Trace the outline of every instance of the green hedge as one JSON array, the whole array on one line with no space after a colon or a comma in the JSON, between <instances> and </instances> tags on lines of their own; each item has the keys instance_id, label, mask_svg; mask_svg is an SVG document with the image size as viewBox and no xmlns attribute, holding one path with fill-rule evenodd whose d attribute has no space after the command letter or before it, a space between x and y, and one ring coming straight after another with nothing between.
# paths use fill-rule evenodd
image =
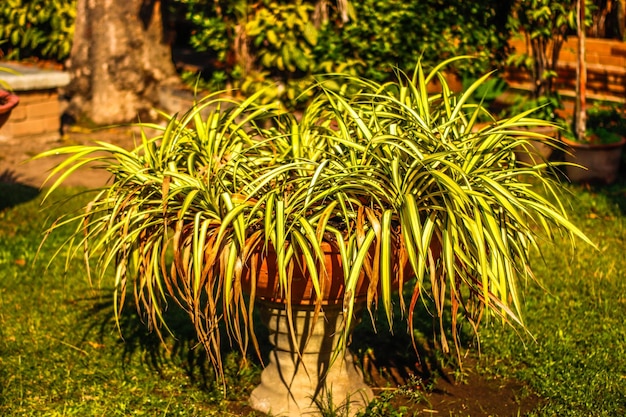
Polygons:
<instances>
[{"instance_id":1,"label":"green hedge","mask_svg":"<svg viewBox=\"0 0 626 417\"><path fill-rule=\"evenodd\" d=\"M320 2L316 0L263 0L251 6L244 1L176 0L175 4L186 9L188 21L193 25L191 44L198 50L211 54L223 70L239 75L243 63L258 71L293 79L308 73L331 70L341 66L348 66L359 74L378 80L387 78L393 65L405 70L412 68L420 57L426 64L440 61L451 56L465 54L480 57L457 70L465 75L475 75L501 62L508 37L505 24L513 1L497 1L469 2L461 0L426 0L409 2L401 0L363 0L351 2L347 15L352 18L345 23L336 7L328 8L326 21L315 18ZM248 39L249 48L244 58L234 46L237 39ZM327 3L333 5L342 2L333 0Z\"/></svg>"},{"instance_id":2,"label":"green hedge","mask_svg":"<svg viewBox=\"0 0 626 417\"><path fill-rule=\"evenodd\" d=\"M464 66L457 69L462 76L473 76L484 73L487 69L498 65L503 56L508 36L505 25L511 2L495 1L470 2L462 0L430 0L414 1L392 0L383 1L373 0L353 1L356 19L342 27L326 25L325 31L326 44L335 46L320 48L319 52L322 59L337 61L353 59L360 63L362 75L381 81L388 77L391 65L407 70L414 67L420 57L425 64L433 64L453 56L465 54L475 56L481 59L461 62Z\"/></svg>"},{"instance_id":3,"label":"green hedge","mask_svg":"<svg viewBox=\"0 0 626 417\"><path fill-rule=\"evenodd\" d=\"M0 46L4 55L10 59L24 59L34 57L61 61L69 56L74 29L74 23L76 15L76 0L1 0L0 5L0 39L3 43Z\"/></svg>"},{"instance_id":4,"label":"green hedge","mask_svg":"<svg viewBox=\"0 0 626 417\"><path fill-rule=\"evenodd\" d=\"M501 64L506 56L506 43L509 37L506 24L514 0L471 2L460 0L423 0L417 1L389 0L328 0L326 10L319 8L325 2L318 0L261 0L253 4L242 0L173 0L171 7L185 16L185 24L192 24L189 42L197 51L206 53L214 64L202 74L203 87L210 89L220 88L229 83L247 93L279 81L281 86L269 92L267 99L279 98L290 104L307 99L299 94L310 84L310 74L343 71L381 81L388 78L394 67L410 71L419 59L427 67L452 56L463 55L476 56L477 60L462 60L455 70L463 78L471 78ZM195 84L198 80L197 74L184 74L187 79ZM339 6L348 4L347 8L342 11Z\"/></svg>"},{"instance_id":5,"label":"green hedge","mask_svg":"<svg viewBox=\"0 0 626 417\"><path fill-rule=\"evenodd\" d=\"M426 0L414 1L392 0L260 0L256 2L241 0L163 0L166 8L166 21L170 26L177 21L178 44L188 45L210 58L211 64L201 81L210 89L223 88L227 83L247 93L278 81L283 85L269 94L268 99L280 98L293 103L307 85L311 74L344 71L382 81L386 79L394 67L409 71L420 58L425 67L452 56L466 54L480 59L459 61L464 66L455 69L466 79L499 65L503 60L508 35L505 24L514 0L471 2L460 0ZM2 0L0 5L0 46L5 56L12 59L26 59L32 57L61 61L69 57L76 13L76 0ZM183 74L190 81L197 81L197 74Z\"/></svg>"}]
</instances>

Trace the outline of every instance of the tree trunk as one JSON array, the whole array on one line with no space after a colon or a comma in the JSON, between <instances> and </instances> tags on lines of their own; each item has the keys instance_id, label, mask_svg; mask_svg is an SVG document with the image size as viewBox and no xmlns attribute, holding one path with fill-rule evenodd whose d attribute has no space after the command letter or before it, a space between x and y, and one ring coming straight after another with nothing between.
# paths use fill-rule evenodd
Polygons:
<instances>
[{"instance_id":1,"label":"tree trunk","mask_svg":"<svg viewBox=\"0 0 626 417\"><path fill-rule=\"evenodd\" d=\"M172 60L170 45L163 44L163 26L160 0L78 0L74 39L68 66L72 79L67 91L70 98L69 114L74 117L85 117L99 125L136 121L138 116L144 121L152 116L154 107L158 101L158 85L173 80L176 73Z\"/></svg>"},{"instance_id":2,"label":"tree trunk","mask_svg":"<svg viewBox=\"0 0 626 417\"><path fill-rule=\"evenodd\" d=\"M586 89L587 75L585 43L586 36L585 31L585 0L577 0L577 25L578 43L577 60L576 95L574 119L574 125L575 135L578 140L584 141L586 129Z\"/></svg>"}]
</instances>

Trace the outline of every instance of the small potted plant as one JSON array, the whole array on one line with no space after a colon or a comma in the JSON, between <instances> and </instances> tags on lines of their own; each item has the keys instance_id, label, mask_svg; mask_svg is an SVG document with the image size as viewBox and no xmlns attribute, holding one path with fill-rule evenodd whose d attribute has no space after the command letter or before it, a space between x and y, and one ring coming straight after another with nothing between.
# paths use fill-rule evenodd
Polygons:
<instances>
[{"instance_id":1,"label":"small potted plant","mask_svg":"<svg viewBox=\"0 0 626 417\"><path fill-rule=\"evenodd\" d=\"M609 103L596 103L586 110L586 125L583 137L579 138L574 134L574 128L563 131L562 140L568 146L568 151L565 155L566 161L571 164L566 166L566 172L570 180L577 182L587 182L596 181L608 184L612 183L617 179L621 163L623 147L626 143L626 115L618 105Z\"/></svg>"},{"instance_id":2,"label":"small potted plant","mask_svg":"<svg viewBox=\"0 0 626 417\"><path fill-rule=\"evenodd\" d=\"M467 100L488 77L482 77L461 93L452 92L439 70L451 61L446 61L427 74L419 64L411 77L398 71L396 81L383 84L345 75L319 77L315 97L298 118L276 106L256 104L258 94L240 102L212 93L179 118L170 115L167 125L141 125L159 133L153 136L143 135L138 148L129 151L107 143L64 147L38 156L69 155L50 175L62 174L53 182L47 197L76 169L94 162L111 173L111 183L97 190L85 210L57 223L78 222L69 253L85 250L85 259L97 260L97 274L115 284L119 307L132 291L142 312L156 329L168 324L163 313L171 301L183 306L218 374L221 370L221 337L226 333L244 352L248 343L258 349L253 312L260 311L275 349L249 402L255 409L275 415L321 415L316 404L329 396L352 416L373 398L347 349L353 326L363 309L383 308L389 323L404 319L411 329L415 308L422 295L432 300L437 317L449 315L454 335L458 317L471 318L476 325L487 311L512 323L521 323L518 281L532 277L529 252L557 232L591 243L569 219L560 201L555 177L538 167L515 164L514 149L528 140L523 127L548 123L521 113L476 130L473 126L486 109ZM430 94L426 85L439 77L441 92ZM393 293L408 292L413 295L407 305ZM404 316L394 316L393 302L399 302Z\"/></svg>"},{"instance_id":3,"label":"small potted plant","mask_svg":"<svg viewBox=\"0 0 626 417\"><path fill-rule=\"evenodd\" d=\"M551 131L546 126L530 147L525 147L518 152L521 162L528 164L543 163L550 155L552 150L558 142L560 130L563 126L563 120L557 120L556 114L552 112L560 107L560 99L555 83L558 76L558 66L560 53L563 46L576 27L577 7L578 0L515 0L508 18L508 26L512 34L524 38L525 48L509 55L508 64L526 71L530 79L529 87L531 99L526 101L527 106L536 107L543 106L544 112L532 115L553 122L559 126L553 126ZM549 146L544 146L545 141L551 142ZM584 0L585 3L591 3L590 0ZM589 15L586 21L590 21Z\"/></svg>"}]
</instances>

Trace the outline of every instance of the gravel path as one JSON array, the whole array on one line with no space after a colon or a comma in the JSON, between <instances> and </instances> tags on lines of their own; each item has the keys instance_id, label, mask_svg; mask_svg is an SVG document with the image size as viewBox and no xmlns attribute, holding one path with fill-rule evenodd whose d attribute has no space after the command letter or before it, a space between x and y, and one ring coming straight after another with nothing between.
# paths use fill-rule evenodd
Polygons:
<instances>
[{"instance_id":1,"label":"gravel path","mask_svg":"<svg viewBox=\"0 0 626 417\"><path fill-rule=\"evenodd\" d=\"M46 181L51 169L63 160L64 156L33 160L31 158L41 152L63 146L79 144L88 144L95 141L102 141L116 144L127 149L132 149L138 136L129 128L110 128L98 130L88 130L73 126L59 141L49 142L38 142L34 140L27 142L16 143L12 142L0 142L0 182L14 182L37 188L41 188L47 185ZM106 171L90 168L85 168L67 178L63 184L74 186L97 187L106 184L109 176Z\"/></svg>"}]
</instances>

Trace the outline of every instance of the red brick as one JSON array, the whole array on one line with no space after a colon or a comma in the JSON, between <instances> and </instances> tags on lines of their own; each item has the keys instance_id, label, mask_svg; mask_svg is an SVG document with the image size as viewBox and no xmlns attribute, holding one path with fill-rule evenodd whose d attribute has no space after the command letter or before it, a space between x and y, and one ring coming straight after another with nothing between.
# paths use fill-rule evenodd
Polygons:
<instances>
[{"instance_id":1,"label":"red brick","mask_svg":"<svg viewBox=\"0 0 626 417\"><path fill-rule=\"evenodd\" d=\"M585 60L587 64L601 64L601 60L600 56L596 55L590 55L592 56L586 55L586 60Z\"/></svg>"},{"instance_id":2,"label":"red brick","mask_svg":"<svg viewBox=\"0 0 626 417\"><path fill-rule=\"evenodd\" d=\"M585 48L587 52L591 53L595 53L599 55L610 56L612 50L615 46L617 42L612 40L589 38L585 38ZM573 41L578 42L577 38L572 38Z\"/></svg>"},{"instance_id":3,"label":"red brick","mask_svg":"<svg viewBox=\"0 0 626 417\"><path fill-rule=\"evenodd\" d=\"M569 48L565 48L564 46L561 51L559 58L560 61L575 61L577 58L577 49Z\"/></svg>"},{"instance_id":4,"label":"red brick","mask_svg":"<svg viewBox=\"0 0 626 417\"><path fill-rule=\"evenodd\" d=\"M60 106L58 100L54 100L56 101L49 102L33 103L27 106L26 109L27 117L32 119L36 119L43 118L50 116L56 117L60 117Z\"/></svg>"},{"instance_id":5,"label":"red brick","mask_svg":"<svg viewBox=\"0 0 626 417\"><path fill-rule=\"evenodd\" d=\"M38 90L34 91L22 91L18 92L20 98L20 102L24 104L47 102L58 101L58 92L55 90Z\"/></svg>"},{"instance_id":6,"label":"red brick","mask_svg":"<svg viewBox=\"0 0 626 417\"><path fill-rule=\"evenodd\" d=\"M26 119L27 117L27 110L26 112L27 105L25 105L21 101L19 105L12 110L9 121L12 122L22 121Z\"/></svg>"},{"instance_id":7,"label":"red brick","mask_svg":"<svg viewBox=\"0 0 626 417\"><path fill-rule=\"evenodd\" d=\"M56 115L58 116L48 117L45 118L40 121L43 126L44 131L47 132L59 132L61 123L60 122L60 116Z\"/></svg>"},{"instance_id":8,"label":"red brick","mask_svg":"<svg viewBox=\"0 0 626 417\"><path fill-rule=\"evenodd\" d=\"M58 116L56 117L50 117L39 119L35 121L28 120L24 121L13 121L12 118L7 122L3 128L3 135L6 136L15 138L29 136L35 136L40 134L53 132L54 133L58 133L60 126L60 121Z\"/></svg>"}]
</instances>

